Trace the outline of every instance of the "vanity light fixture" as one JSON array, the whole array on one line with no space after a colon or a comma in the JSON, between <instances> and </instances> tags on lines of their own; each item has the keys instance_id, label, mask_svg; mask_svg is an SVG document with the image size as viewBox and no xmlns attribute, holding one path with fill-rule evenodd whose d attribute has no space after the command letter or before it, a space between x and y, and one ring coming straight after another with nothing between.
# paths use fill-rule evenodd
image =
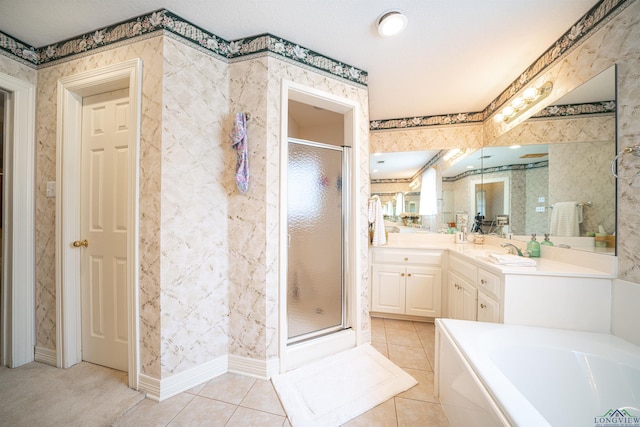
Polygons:
<instances>
[{"instance_id":1,"label":"vanity light fixture","mask_svg":"<svg viewBox=\"0 0 640 427\"><path fill-rule=\"evenodd\" d=\"M403 31L406 26L408 21L406 16L400 12L396 10L397 11L390 11L386 12L378 19L377 26L379 34L383 37L390 37L398 34Z\"/></svg>"},{"instance_id":2,"label":"vanity light fixture","mask_svg":"<svg viewBox=\"0 0 640 427\"><path fill-rule=\"evenodd\" d=\"M523 91L521 95L513 99L510 105L505 106L500 113L496 114L494 117L495 122L509 122L519 116L541 100L548 96L553 88L553 84L551 82L547 82L539 87L530 87Z\"/></svg>"}]
</instances>

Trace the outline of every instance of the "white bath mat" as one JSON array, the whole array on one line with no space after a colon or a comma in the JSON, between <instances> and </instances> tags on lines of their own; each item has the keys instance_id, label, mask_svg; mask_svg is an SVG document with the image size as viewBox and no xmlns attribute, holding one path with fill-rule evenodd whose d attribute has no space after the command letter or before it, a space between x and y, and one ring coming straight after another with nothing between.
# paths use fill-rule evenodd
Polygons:
<instances>
[{"instance_id":1,"label":"white bath mat","mask_svg":"<svg viewBox=\"0 0 640 427\"><path fill-rule=\"evenodd\" d=\"M418 381L379 353L367 343L353 349L339 353L284 374L272 377L272 382L293 427L338 426L352 419L396 395L416 385Z\"/></svg>"}]
</instances>

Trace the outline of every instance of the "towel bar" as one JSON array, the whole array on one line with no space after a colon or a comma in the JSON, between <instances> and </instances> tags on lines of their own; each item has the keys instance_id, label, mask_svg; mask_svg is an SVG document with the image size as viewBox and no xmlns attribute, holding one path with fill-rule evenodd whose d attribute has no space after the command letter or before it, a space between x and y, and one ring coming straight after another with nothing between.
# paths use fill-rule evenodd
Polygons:
<instances>
[{"instance_id":1,"label":"towel bar","mask_svg":"<svg viewBox=\"0 0 640 427\"><path fill-rule=\"evenodd\" d=\"M576 207L577 206L582 206L593 207L593 202L589 201L587 202L577 203ZM548 207L553 208L554 208L554 206L553 204Z\"/></svg>"}]
</instances>

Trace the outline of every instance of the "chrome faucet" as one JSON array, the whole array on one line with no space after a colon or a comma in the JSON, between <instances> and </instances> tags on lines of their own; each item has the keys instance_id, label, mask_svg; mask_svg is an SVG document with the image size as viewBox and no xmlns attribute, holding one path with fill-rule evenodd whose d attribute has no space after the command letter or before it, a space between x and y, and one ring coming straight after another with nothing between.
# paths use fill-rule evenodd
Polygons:
<instances>
[{"instance_id":1,"label":"chrome faucet","mask_svg":"<svg viewBox=\"0 0 640 427\"><path fill-rule=\"evenodd\" d=\"M509 247L509 252L510 254L514 254L514 249L518 256L523 256L522 252L521 251L518 247L513 244L509 243L503 243L499 246L505 247Z\"/></svg>"}]
</instances>

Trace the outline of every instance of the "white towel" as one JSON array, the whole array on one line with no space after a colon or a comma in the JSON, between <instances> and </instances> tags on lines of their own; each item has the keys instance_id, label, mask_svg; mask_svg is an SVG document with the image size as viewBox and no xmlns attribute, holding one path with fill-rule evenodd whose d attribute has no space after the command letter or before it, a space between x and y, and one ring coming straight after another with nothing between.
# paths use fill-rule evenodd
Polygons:
<instances>
[{"instance_id":1,"label":"white towel","mask_svg":"<svg viewBox=\"0 0 640 427\"><path fill-rule=\"evenodd\" d=\"M522 257L516 255L510 254L490 254L489 257L490 261L496 264L507 266L518 267L534 267L537 265L536 261L530 258Z\"/></svg>"},{"instance_id":2,"label":"white towel","mask_svg":"<svg viewBox=\"0 0 640 427\"><path fill-rule=\"evenodd\" d=\"M373 233L372 246L378 246L386 244L386 240L384 219L381 202L378 196L374 196L369 200L368 209L368 218L369 222L373 227Z\"/></svg>"},{"instance_id":3,"label":"white towel","mask_svg":"<svg viewBox=\"0 0 640 427\"><path fill-rule=\"evenodd\" d=\"M579 225L582 220L582 207L575 201L569 201L567 202L556 202L553 206L551 218L550 234L554 236L569 237L579 237Z\"/></svg>"}]
</instances>

